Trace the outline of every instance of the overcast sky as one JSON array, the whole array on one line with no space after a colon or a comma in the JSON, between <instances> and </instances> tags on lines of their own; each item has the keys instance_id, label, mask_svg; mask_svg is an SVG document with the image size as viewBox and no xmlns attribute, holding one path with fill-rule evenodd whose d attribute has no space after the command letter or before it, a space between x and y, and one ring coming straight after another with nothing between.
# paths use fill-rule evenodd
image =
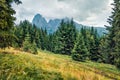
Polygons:
<instances>
[{"instance_id":1,"label":"overcast sky","mask_svg":"<svg viewBox=\"0 0 120 80\"><path fill-rule=\"evenodd\" d=\"M20 20L24 20L26 19L30 21L31 23L32 21L32 20L35 14L39 13L40 14L48 20L50 19L61 18L67 17L74 18L74 20L82 24L92 26L101 26L108 25L107 23L107 19L111 14L111 6L112 0L21 0L22 2L22 4L18 5L13 4L13 7L16 11L16 15L15 15L17 18L17 22L16 20L17 24Z\"/></svg>"}]
</instances>

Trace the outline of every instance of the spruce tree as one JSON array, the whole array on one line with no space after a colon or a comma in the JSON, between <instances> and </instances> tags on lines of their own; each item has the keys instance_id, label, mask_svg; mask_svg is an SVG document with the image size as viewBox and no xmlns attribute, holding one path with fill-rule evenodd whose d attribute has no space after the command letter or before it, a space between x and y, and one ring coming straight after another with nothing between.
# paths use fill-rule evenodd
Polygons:
<instances>
[{"instance_id":1,"label":"spruce tree","mask_svg":"<svg viewBox=\"0 0 120 80\"><path fill-rule=\"evenodd\" d=\"M56 40L57 43L55 49L56 53L58 53L70 55L72 52L71 52L74 46L74 43L76 39L76 29L74 25L73 20L65 22L66 21L62 20L61 24L57 31L57 37L56 38L57 42Z\"/></svg>"},{"instance_id":2,"label":"spruce tree","mask_svg":"<svg viewBox=\"0 0 120 80\"><path fill-rule=\"evenodd\" d=\"M90 30L90 34L91 32L90 37L90 41L89 39L90 43L90 59L94 61L100 61L100 57L99 48L99 39L98 35L97 30L92 27Z\"/></svg>"},{"instance_id":3,"label":"spruce tree","mask_svg":"<svg viewBox=\"0 0 120 80\"><path fill-rule=\"evenodd\" d=\"M90 28L82 27L80 31L80 32L83 37L83 39L85 43L85 45L89 53L89 59L95 61L99 61L100 59L99 46L99 37L97 31L97 30L92 27Z\"/></svg>"},{"instance_id":4,"label":"spruce tree","mask_svg":"<svg viewBox=\"0 0 120 80\"><path fill-rule=\"evenodd\" d=\"M31 43L30 52L33 54L38 54L37 49L37 45L35 41L33 41L32 45Z\"/></svg>"},{"instance_id":5,"label":"spruce tree","mask_svg":"<svg viewBox=\"0 0 120 80\"><path fill-rule=\"evenodd\" d=\"M31 41L29 33L27 33L25 39L23 43L23 50L25 51L29 51L29 50L31 46Z\"/></svg>"},{"instance_id":6,"label":"spruce tree","mask_svg":"<svg viewBox=\"0 0 120 80\"><path fill-rule=\"evenodd\" d=\"M40 35L40 30L38 29L35 35L36 36L35 39L35 43L37 43L37 47L40 48L41 48Z\"/></svg>"},{"instance_id":7,"label":"spruce tree","mask_svg":"<svg viewBox=\"0 0 120 80\"><path fill-rule=\"evenodd\" d=\"M23 21L21 21L19 25L16 26L16 30L15 30L14 34L17 38L16 42L18 43L19 47L23 47L23 45L22 45L25 40L26 35L29 33L30 39L31 41L29 42L33 42L34 37L33 39L32 34L33 34L32 30L33 32L32 25L29 21L25 20Z\"/></svg>"},{"instance_id":8,"label":"spruce tree","mask_svg":"<svg viewBox=\"0 0 120 80\"><path fill-rule=\"evenodd\" d=\"M23 43L23 50L27 52L31 52L33 54L37 54L37 46L35 42L35 39L32 43L31 40L30 35L31 34L27 33L25 39L25 41Z\"/></svg>"},{"instance_id":9,"label":"spruce tree","mask_svg":"<svg viewBox=\"0 0 120 80\"><path fill-rule=\"evenodd\" d=\"M0 0L0 48L4 48L12 45L12 43L15 37L14 36L11 32L10 34L10 31L14 25L15 16L14 18L13 15L15 14L15 10L13 9L11 5L12 5L13 1L14 2L17 4L22 3L18 0Z\"/></svg>"},{"instance_id":10,"label":"spruce tree","mask_svg":"<svg viewBox=\"0 0 120 80\"><path fill-rule=\"evenodd\" d=\"M116 65L119 69L120 67L120 0L114 0L113 6L114 6L112 14L112 16L110 16L109 20L108 18L108 21L110 25L110 27L108 27L109 32L108 39L108 50L110 59L109 57L110 62L109 60L109 62Z\"/></svg>"},{"instance_id":11,"label":"spruce tree","mask_svg":"<svg viewBox=\"0 0 120 80\"><path fill-rule=\"evenodd\" d=\"M116 43L115 48L115 52L116 56L115 54L116 58L115 56L115 61L114 61L116 66L119 68L120 68L120 0L115 0L114 6L115 4L116 8L115 7L116 11L115 13L114 20L116 22L113 22L113 26L115 26L115 35L113 39L114 39Z\"/></svg>"},{"instance_id":12,"label":"spruce tree","mask_svg":"<svg viewBox=\"0 0 120 80\"><path fill-rule=\"evenodd\" d=\"M100 61L105 63L109 63L109 57L110 59L109 54L111 54L106 51L108 51L107 48L109 48L105 45L107 45L107 38L106 40L107 35L105 35L101 37L99 43L99 49L100 57Z\"/></svg>"},{"instance_id":13,"label":"spruce tree","mask_svg":"<svg viewBox=\"0 0 120 80\"><path fill-rule=\"evenodd\" d=\"M41 49L44 50L46 49L47 42L46 41L46 37L47 33L45 32L46 31L41 28L40 31L41 29L40 33L40 37Z\"/></svg>"},{"instance_id":14,"label":"spruce tree","mask_svg":"<svg viewBox=\"0 0 120 80\"><path fill-rule=\"evenodd\" d=\"M88 57L89 52L88 51L86 46L85 45L84 39L82 35L80 33L78 36L75 44L72 52L72 57L74 60L81 61L85 61Z\"/></svg>"}]
</instances>

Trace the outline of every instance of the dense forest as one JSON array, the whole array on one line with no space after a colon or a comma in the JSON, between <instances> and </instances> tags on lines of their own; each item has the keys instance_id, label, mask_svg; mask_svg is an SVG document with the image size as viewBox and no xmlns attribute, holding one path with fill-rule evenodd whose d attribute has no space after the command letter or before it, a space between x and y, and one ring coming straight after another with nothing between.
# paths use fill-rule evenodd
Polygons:
<instances>
[{"instance_id":1,"label":"dense forest","mask_svg":"<svg viewBox=\"0 0 120 80\"><path fill-rule=\"evenodd\" d=\"M34 54L37 54L37 51L38 49L45 50L53 52L57 54L67 55L71 56L72 59L77 61L81 61L83 62L89 60L97 62L113 64L114 65L118 68L120 68L120 0L114 0L113 6L114 4L114 6L112 14L108 19L110 26L106 26L106 28L109 32L108 33L101 36L98 35L96 30L92 27L90 28L82 27L81 30L76 30L75 26L72 19L69 21L64 21L63 19L57 31L52 34L48 34L46 29L40 29L38 28L33 24L26 20L25 21L21 21L19 25L15 25L14 23L15 17L13 17L13 14L15 14L15 12L11 6L11 3L14 2L17 4L18 4L22 3L18 0L3 0L1 1L0 2L0 48L3 48L11 46L24 51L30 52Z\"/></svg>"}]
</instances>

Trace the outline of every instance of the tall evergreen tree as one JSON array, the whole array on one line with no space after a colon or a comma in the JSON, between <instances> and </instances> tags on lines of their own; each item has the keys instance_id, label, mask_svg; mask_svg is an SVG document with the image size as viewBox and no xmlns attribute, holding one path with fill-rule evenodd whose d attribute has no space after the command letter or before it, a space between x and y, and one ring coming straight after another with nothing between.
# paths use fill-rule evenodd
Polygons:
<instances>
[{"instance_id":1,"label":"tall evergreen tree","mask_svg":"<svg viewBox=\"0 0 120 80\"><path fill-rule=\"evenodd\" d=\"M32 25L29 21L25 20L23 21L21 21L19 25L18 24L14 33L14 35L18 38L17 42L19 46L19 47L23 47L23 45L22 45L25 40L26 35L29 33L30 39L31 41L29 42L33 42L33 39L35 38L31 37L35 35L31 35L34 33L32 31L35 29L32 29Z\"/></svg>"},{"instance_id":2,"label":"tall evergreen tree","mask_svg":"<svg viewBox=\"0 0 120 80\"><path fill-rule=\"evenodd\" d=\"M120 67L120 0L114 0L113 6L114 6L112 14L112 16L110 16L109 20L108 18L108 21L111 26L109 27L108 28L109 32L108 41L108 46L109 58L109 62L116 65L119 69Z\"/></svg>"},{"instance_id":3,"label":"tall evergreen tree","mask_svg":"<svg viewBox=\"0 0 120 80\"><path fill-rule=\"evenodd\" d=\"M31 34L27 33L25 39L25 41L23 43L23 50L26 51L30 52L34 54L37 54L37 46L35 42L35 39L32 43L31 40L30 35Z\"/></svg>"},{"instance_id":4,"label":"tall evergreen tree","mask_svg":"<svg viewBox=\"0 0 120 80\"><path fill-rule=\"evenodd\" d=\"M108 51L107 48L109 48L105 45L107 45L107 38L106 40L107 35L104 36L103 35L100 39L99 44L99 49L100 57L100 61L105 63L109 63L109 57L110 59L109 54L107 51Z\"/></svg>"},{"instance_id":5,"label":"tall evergreen tree","mask_svg":"<svg viewBox=\"0 0 120 80\"><path fill-rule=\"evenodd\" d=\"M56 38L57 42L56 40L57 44L55 48L55 50L57 53L68 54L69 55L73 52L71 52L74 46L74 42L76 39L76 29L74 25L73 20L65 22L66 21L62 20L61 24L58 30L57 31L57 38L56 36L57 40Z\"/></svg>"},{"instance_id":6,"label":"tall evergreen tree","mask_svg":"<svg viewBox=\"0 0 120 80\"><path fill-rule=\"evenodd\" d=\"M76 42L74 46L74 48L72 52L73 53L72 56L73 59L79 61L85 61L88 57L89 52L88 51L86 46L85 45L84 39L82 35L80 33L77 38Z\"/></svg>"},{"instance_id":7,"label":"tall evergreen tree","mask_svg":"<svg viewBox=\"0 0 120 80\"><path fill-rule=\"evenodd\" d=\"M99 46L99 37L97 31L98 30L96 30L92 27L90 28L82 27L80 32L83 37L84 42L87 49L88 49L89 55L89 59L94 61L98 61L100 59Z\"/></svg>"},{"instance_id":8,"label":"tall evergreen tree","mask_svg":"<svg viewBox=\"0 0 120 80\"><path fill-rule=\"evenodd\" d=\"M41 49L43 50L47 49L48 40L46 28L44 31L41 27L40 31L41 29L40 33L41 31L40 36Z\"/></svg>"},{"instance_id":9,"label":"tall evergreen tree","mask_svg":"<svg viewBox=\"0 0 120 80\"><path fill-rule=\"evenodd\" d=\"M31 46L31 41L29 33L27 33L25 39L23 43L23 50L25 51L29 51L30 46L31 48L30 44Z\"/></svg>"},{"instance_id":10,"label":"tall evergreen tree","mask_svg":"<svg viewBox=\"0 0 120 80\"><path fill-rule=\"evenodd\" d=\"M11 5L12 5L13 1L14 2L17 4L22 3L18 0L0 0L0 48L4 48L12 45L12 42L14 38L15 38L13 34L10 33L10 31L14 25L15 16L14 18L13 15L15 14L15 10L13 9Z\"/></svg>"},{"instance_id":11,"label":"tall evergreen tree","mask_svg":"<svg viewBox=\"0 0 120 80\"><path fill-rule=\"evenodd\" d=\"M90 29L90 34L91 32L90 37L90 59L94 61L99 61L100 59L99 46L100 42L99 44L99 38L97 33L97 29L96 31L93 27Z\"/></svg>"}]
</instances>

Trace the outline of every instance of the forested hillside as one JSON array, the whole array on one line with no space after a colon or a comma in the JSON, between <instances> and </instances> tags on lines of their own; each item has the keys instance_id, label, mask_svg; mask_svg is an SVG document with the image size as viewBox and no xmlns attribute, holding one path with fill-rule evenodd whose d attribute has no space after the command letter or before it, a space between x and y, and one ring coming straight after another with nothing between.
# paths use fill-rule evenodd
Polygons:
<instances>
[{"instance_id":1,"label":"forested hillside","mask_svg":"<svg viewBox=\"0 0 120 80\"><path fill-rule=\"evenodd\" d=\"M13 9L12 4L18 4L16 5L22 4L22 2L18 0L3 0L1 1L0 2L0 70L0 79L3 80L20 80L24 79L28 80L32 79L33 80L37 80L41 79L46 80L81 80L79 79L86 80L105 80L109 79L118 80L120 79L120 29L120 0L114 0L113 4L113 9L112 14L108 19L109 26L106 26L108 33L103 34L105 35L100 36L96 28L92 27L88 28L84 26L80 29L76 28L76 23L75 25L74 19L68 20L61 20L61 21L57 30L52 33L48 33L46 27L44 29L42 28L38 28L38 27L27 20L22 21L18 24L14 24L16 17L15 19L14 14L17 12Z\"/></svg>"}]
</instances>

